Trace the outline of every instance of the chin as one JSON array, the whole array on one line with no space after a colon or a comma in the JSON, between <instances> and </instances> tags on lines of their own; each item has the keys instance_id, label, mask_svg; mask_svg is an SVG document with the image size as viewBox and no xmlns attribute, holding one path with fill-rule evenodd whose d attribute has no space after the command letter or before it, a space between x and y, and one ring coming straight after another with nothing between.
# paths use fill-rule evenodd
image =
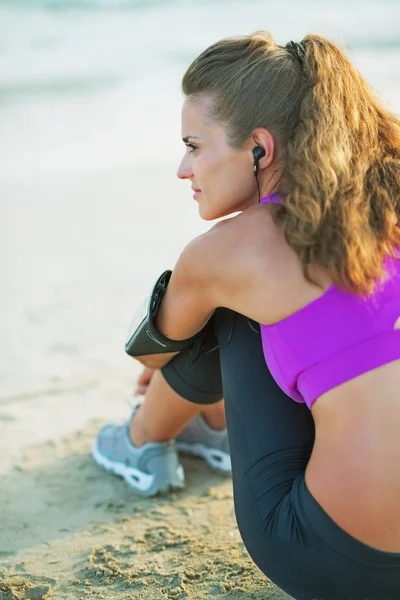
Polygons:
<instances>
[{"instance_id":1,"label":"chin","mask_svg":"<svg viewBox=\"0 0 400 600\"><path fill-rule=\"evenodd\" d=\"M199 209L199 214L201 219L205 221L211 221L219 218L219 215L215 215L206 213L204 213L200 210Z\"/></svg>"},{"instance_id":2,"label":"chin","mask_svg":"<svg viewBox=\"0 0 400 600\"><path fill-rule=\"evenodd\" d=\"M215 213L215 211L213 211L206 207L199 205L198 209L199 215L201 219L207 221L211 221L216 219L220 217L220 215Z\"/></svg>"},{"instance_id":3,"label":"chin","mask_svg":"<svg viewBox=\"0 0 400 600\"><path fill-rule=\"evenodd\" d=\"M237 207L225 207L225 209L217 210L205 206L199 205L199 215L201 219L207 221L211 221L222 218L235 213L238 211Z\"/></svg>"}]
</instances>

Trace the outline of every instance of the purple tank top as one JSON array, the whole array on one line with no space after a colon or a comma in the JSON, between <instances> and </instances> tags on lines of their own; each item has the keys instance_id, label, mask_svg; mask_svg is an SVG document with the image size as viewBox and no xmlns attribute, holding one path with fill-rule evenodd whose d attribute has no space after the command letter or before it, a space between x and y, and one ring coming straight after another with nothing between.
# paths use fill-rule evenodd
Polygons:
<instances>
[{"instance_id":1,"label":"purple tank top","mask_svg":"<svg viewBox=\"0 0 400 600\"><path fill-rule=\"evenodd\" d=\"M310 408L315 400L326 391L362 374L394 360L400 359L400 329L395 329L396 322L400 317L400 262L394 258L387 257L385 265L388 276L373 294L362 298L350 293L341 291L334 284L321 296L291 315L272 325L260 325L264 357L273 377L284 392L295 401L305 403ZM280 204L279 196L275 193L262 198L259 202Z\"/></svg>"}]
</instances>

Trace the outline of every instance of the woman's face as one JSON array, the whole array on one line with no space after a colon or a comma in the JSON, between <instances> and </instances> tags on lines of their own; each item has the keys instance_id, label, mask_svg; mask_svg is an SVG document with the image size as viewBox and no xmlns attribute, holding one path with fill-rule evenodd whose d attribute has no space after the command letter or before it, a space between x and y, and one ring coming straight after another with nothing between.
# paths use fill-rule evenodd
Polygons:
<instances>
[{"instance_id":1,"label":"woman's face","mask_svg":"<svg viewBox=\"0 0 400 600\"><path fill-rule=\"evenodd\" d=\"M190 179L195 199L198 203L200 217L207 221L219 218L235 212L244 210L258 201L257 187L253 169L253 157L251 149L252 145L239 149L234 149L228 144L225 132L222 126L207 119L207 109L209 105L210 99L196 100L185 99L182 111L182 137L186 147L186 151L177 172L177 176L182 179Z\"/></svg>"}]
</instances>

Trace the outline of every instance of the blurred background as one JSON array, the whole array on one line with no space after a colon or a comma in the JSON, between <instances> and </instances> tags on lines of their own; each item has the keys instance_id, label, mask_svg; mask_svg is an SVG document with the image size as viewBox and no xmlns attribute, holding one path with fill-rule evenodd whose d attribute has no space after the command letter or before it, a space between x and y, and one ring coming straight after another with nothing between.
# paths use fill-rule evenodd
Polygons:
<instances>
[{"instance_id":1,"label":"blurred background","mask_svg":"<svg viewBox=\"0 0 400 600\"><path fill-rule=\"evenodd\" d=\"M0 271L1 283L0 306L0 428L0 453L3 467L27 444L75 430L92 417L128 416L126 398L141 367L124 354L125 333L136 307L160 271L173 266L182 248L190 239L210 226L199 219L188 183L177 180L175 173L184 149L180 136L181 77L192 59L209 44L225 36L266 29L282 44L299 40L308 32L319 32L344 45L354 62L389 108L400 114L400 0L272 0L0 0Z\"/></svg>"}]
</instances>

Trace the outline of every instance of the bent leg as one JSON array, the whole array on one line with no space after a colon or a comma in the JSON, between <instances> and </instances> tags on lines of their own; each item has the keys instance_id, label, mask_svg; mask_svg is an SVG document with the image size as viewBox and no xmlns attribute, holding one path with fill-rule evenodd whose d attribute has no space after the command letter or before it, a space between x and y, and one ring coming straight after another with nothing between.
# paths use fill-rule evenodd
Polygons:
<instances>
[{"instance_id":1,"label":"bent leg","mask_svg":"<svg viewBox=\"0 0 400 600\"><path fill-rule=\"evenodd\" d=\"M253 505L258 514L255 518L259 526L259 518L266 522L277 506L290 491L296 478L304 473L312 451L315 433L313 418L306 405L294 402L277 385L265 362L258 325L240 315L222 309L217 316L215 326L216 333L223 338L228 330L233 329L230 343L220 349L220 357L229 441L231 452L235 507L239 528L242 521L249 522L248 508Z\"/></svg>"},{"instance_id":2,"label":"bent leg","mask_svg":"<svg viewBox=\"0 0 400 600\"><path fill-rule=\"evenodd\" d=\"M360 543L349 536L336 525L311 496L305 485L304 474L313 447L315 431L312 416L305 404L298 404L287 397L273 380L264 359L258 325L242 316L225 309L218 309L213 318L213 325L220 346L218 352L209 355L209 359L219 360L222 374L228 432L231 454L235 509L238 526L247 549L257 566L275 583L297 600L396 600L400 586L400 556L379 552ZM185 386L189 391L191 372L183 369L180 376L185 379ZM191 399L189 392L186 399L196 401L196 391Z\"/></svg>"},{"instance_id":3,"label":"bent leg","mask_svg":"<svg viewBox=\"0 0 400 600\"><path fill-rule=\"evenodd\" d=\"M181 353L162 369L163 376L170 386L185 399L198 404L206 404L217 402L224 396L234 482L235 505L239 513L243 494L243 480L251 478L251 486L261 514L266 517L290 490L296 477L304 472L311 453L314 440L314 422L306 405L296 403L286 396L273 379L264 359L259 328L257 324L230 310L220 308L214 313L209 334L216 337L217 349L207 354L202 354L193 368L187 370L188 352Z\"/></svg>"},{"instance_id":4,"label":"bent leg","mask_svg":"<svg viewBox=\"0 0 400 600\"><path fill-rule=\"evenodd\" d=\"M148 442L164 442L169 441L176 437L185 426L200 410L201 406L188 402L172 388L165 380L161 370L156 370L153 375L144 396L144 401L135 414L135 418L131 420L129 432L131 439L136 446L141 446Z\"/></svg>"}]
</instances>

